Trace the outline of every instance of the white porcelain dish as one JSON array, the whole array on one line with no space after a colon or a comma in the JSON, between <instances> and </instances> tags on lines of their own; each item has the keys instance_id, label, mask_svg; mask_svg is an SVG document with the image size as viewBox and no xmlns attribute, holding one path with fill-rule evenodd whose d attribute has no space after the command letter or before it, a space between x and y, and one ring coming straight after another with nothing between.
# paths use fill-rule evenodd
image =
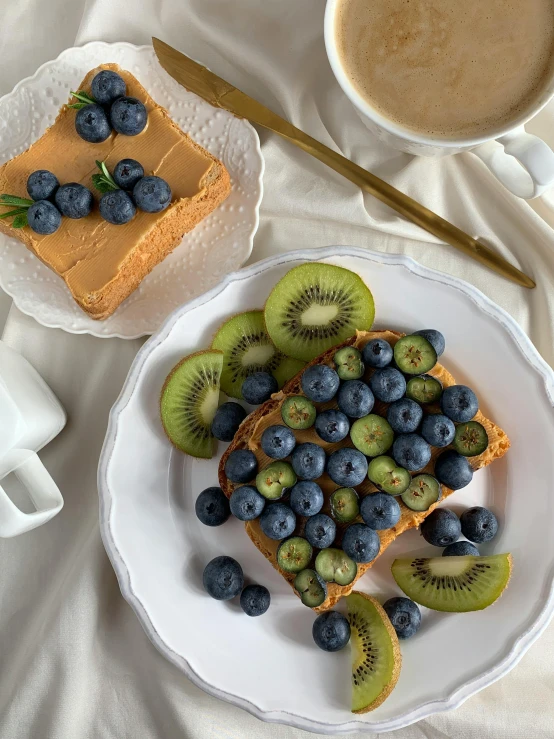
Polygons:
<instances>
[{"instance_id":1,"label":"white porcelain dish","mask_svg":"<svg viewBox=\"0 0 554 739\"><path fill-rule=\"evenodd\" d=\"M157 648L204 690L245 709L261 719L326 734L394 730L438 712L451 709L511 670L548 623L553 611L554 539L551 534L554 511L552 484L554 477L554 375L513 319L469 284L421 266L405 256L379 254L348 247L331 247L276 256L231 275L210 292L176 310L138 354L112 413L99 467L101 532L124 594ZM502 522L495 542L481 547L481 552L513 552L513 579L500 600L487 610L470 614L441 614L425 610L422 630L402 645L403 665L398 685L386 702L372 713L356 717L349 712L350 676L349 649L333 655L317 650L311 639L312 612L301 605L286 583L254 547L236 519L215 530L201 525L194 516L194 498L207 486L217 484L217 459L196 461L171 450L158 420L158 394L168 370L185 354L207 346L217 325L235 312L261 307L273 284L293 265L317 259L345 266L360 274L373 291L377 308L376 327L408 331L433 326L444 332L448 344L443 361L459 380L476 388L483 410L511 436L512 448L503 459L476 474L471 485L448 498L448 505L458 510L475 503L491 506ZM250 580L266 583L272 594L272 607L259 619L246 618L237 605L213 601L201 590L202 567L214 556L224 553L237 557ZM399 593L390 573L391 561L400 554L439 553L424 543L416 530L400 536L357 585L383 599Z\"/></svg>"},{"instance_id":2,"label":"white porcelain dish","mask_svg":"<svg viewBox=\"0 0 554 739\"><path fill-rule=\"evenodd\" d=\"M199 143L223 161L231 176L232 190L227 200L192 231L184 236L180 245L144 279L141 284L113 315L103 321L94 321L77 306L64 282L18 241L0 234L0 285L13 299L18 308L45 326L60 328L72 333L88 333L98 337L135 338L153 333L171 312L185 301L203 293L246 262L252 250L253 238L258 226L258 216L262 193L263 160L256 131L248 122L212 106L174 81L159 65L151 46L136 46L126 43L92 42L84 46L66 50L56 59L41 66L33 76L20 82L11 93L0 99L0 164L28 148L54 121L59 109L89 70L103 63L114 62L133 73L158 103L167 108L174 121Z\"/></svg>"}]
</instances>

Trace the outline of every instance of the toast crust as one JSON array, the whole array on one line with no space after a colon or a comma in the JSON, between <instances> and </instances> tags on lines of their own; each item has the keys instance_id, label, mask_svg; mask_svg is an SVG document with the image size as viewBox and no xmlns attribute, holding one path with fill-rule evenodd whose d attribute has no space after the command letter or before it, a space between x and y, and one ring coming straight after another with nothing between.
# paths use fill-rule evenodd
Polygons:
<instances>
[{"instance_id":1,"label":"toast crust","mask_svg":"<svg viewBox=\"0 0 554 739\"><path fill-rule=\"evenodd\" d=\"M280 409L284 400L290 395L303 395L300 381L303 369L277 393L244 420L220 462L219 469L219 483L227 498L238 485L229 481L225 474L224 467L229 454L235 449L246 448L255 452L260 470L274 461L265 455L260 446L261 435L268 426L282 423ZM389 529L377 532L381 543L379 554L372 562L358 565L357 576L351 584L344 586L333 583L328 583L328 598L314 611L322 612L331 608L342 598L352 591L360 577L370 568L389 545L406 530L417 527L439 503L434 503L426 512L415 512L406 507L398 497L402 515L397 525ZM489 438L489 445L483 454L468 459L473 469L478 470L501 458L510 448L510 440L504 431L479 410L474 419L484 426ZM312 361L307 366L324 363L333 366L333 356L339 347L352 345L361 350L370 339L381 338L393 345L404 335L393 331L359 332L344 343L330 349ZM276 554L279 543L266 537L261 530L258 520L245 522L246 532L256 546L289 583L292 587L296 575L282 571L278 566ZM313 428L294 432L299 443L311 441L320 445L329 453L343 446L353 446L349 439L333 444L322 442ZM442 364L437 364L428 374L436 377L446 387L456 384L454 377ZM323 512L329 512L329 495L338 486L325 474L316 481L322 488L325 498ZM414 474L433 473L434 461L443 450L434 448L431 461L425 469ZM356 488L360 496L378 489L367 480ZM377 401L372 412L382 416L388 405ZM340 540L347 525L337 523L337 542L340 546ZM442 497L440 503L454 492L442 485ZM315 404L318 410L336 406L335 401L324 404ZM299 524L295 533L301 533L305 519L298 517ZM370 367L363 378L367 381L374 371ZM429 405L429 410L436 410L437 406Z\"/></svg>"},{"instance_id":2,"label":"toast crust","mask_svg":"<svg viewBox=\"0 0 554 739\"><path fill-rule=\"evenodd\" d=\"M16 229L4 220L0 220L0 231L10 237L15 237L64 280L77 304L93 319L102 320L108 317L138 286L145 276L179 244L183 236L214 210L228 195L231 188L229 175L223 164L180 129L164 108L158 105L133 75L114 64L104 64L90 71L77 89L89 91L94 76L102 69L113 70L125 78L129 93L144 102L149 112L149 124L155 127L136 137L123 137L115 133L103 143L91 145L79 138L74 130L73 120L76 111L63 105L53 125L28 149L0 167L0 191L26 197L26 177L36 168L50 168L62 182L78 181L91 189L97 201L100 195L93 188L91 176L95 170L94 159L105 159L111 168L121 157L130 156L140 160L144 157L145 174L159 173L161 177L167 176L174 193L174 202L160 214L146 214L139 211L131 223L121 226L108 224L99 217L97 202L91 215L69 225L71 229L54 251L51 236L39 237L28 228ZM187 185L187 178L192 176L185 165L200 158L207 170L201 179ZM188 176L179 177L174 168L182 156L183 170ZM159 157L152 144L155 140L163 149ZM67 147L60 151L60 133ZM84 232L77 232L78 223ZM188 159L183 147L191 154Z\"/></svg>"}]
</instances>

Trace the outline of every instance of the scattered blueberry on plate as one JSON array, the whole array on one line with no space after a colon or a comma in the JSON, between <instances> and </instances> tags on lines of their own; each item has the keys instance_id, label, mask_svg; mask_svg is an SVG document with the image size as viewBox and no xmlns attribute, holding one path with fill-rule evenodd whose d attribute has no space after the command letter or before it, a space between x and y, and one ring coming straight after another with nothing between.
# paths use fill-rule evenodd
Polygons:
<instances>
[{"instance_id":1,"label":"scattered blueberry on plate","mask_svg":"<svg viewBox=\"0 0 554 739\"><path fill-rule=\"evenodd\" d=\"M383 604L383 608L396 632L399 639L407 639L413 636L419 629L421 625L421 613L419 608L415 602L410 599L403 597L395 597L388 600Z\"/></svg>"},{"instance_id":2,"label":"scattered blueberry on plate","mask_svg":"<svg viewBox=\"0 0 554 739\"><path fill-rule=\"evenodd\" d=\"M313 623L312 632L314 641L319 648L328 652L334 652L342 649L346 646L350 639L350 625L348 619L343 615L337 611L326 611L318 616Z\"/></svg>"},{"instance_id":3,"label":"scattered blueberry on plate","mask_svg":"<svg viewBox=\"0 0 554 739\"><path fill-rule=\"evenodd\" d=\"M456 542L461 534L461 525L457 515L451 510L444 508L436 508L425 518L420 527L420 532L426 541L434 546L445 547Z\"/></svg>"},{"instance_id":4,"label":"scattered blueberry on plate","mask_svg":"<svg viewBox=\"0 0 554 739\"><path fill-rule=\"evenodd\" d=\"M266 372L255 372L247 377L242 384L241 391L243 399L248 403L252 405L260 405L270 399L271 395L278 391L278 382L274 376Z\"/></svg>"},{"instance_id":5,"label":"scattered blueberry on plate","mask_svg":"<svg viewBox=\"0 0 554 739\"><path fill-rule=\"evenodd\" d=\"M220 487L209 487L200 493L196 501L195 507L195 511L198 518L203 524L214 527L221 525L229 518L230 512L229 501Z\"/></svg>"},{"instance_id":6,"label":"scattered blueberry on plate","mask_svg":"<svg viewBox=\"0 0 554 739\"><path fill-rule=\"evenodd\" d=\"M268 609L270 605L271 597L268 589L264 586L256 584L250 584L243 589L240 598L240 605L243 611L250 617L256 617L264 614Z\"/></svg>"},{"instance_id":7,"label":"scattered blueberry on plate","mask_svg":"<svg viewBox=\"0 0 554 739\"><path fill-rule=\"evenodd\" d=\"M472 542L479 543L488 542L494 538L498 530L498 522L495 515L489 510L480 506L476 506L466 510L460 517L461 529L464 536Z\"/></svg>"},{"instance_id":8,"label":"scattered blueberry on plate","mask_svg":"<svg viewBox=\"0 0 554 739\"><path fill-rule=\"evenodd\" d=\"M217 439L226 442L232 441L240 425L247 415L246 411L239 403L228 401L219 406L215 413L211 426L212 435Z\"/></svg>"},{"instance_id":9,"label":"scattered blueberry on plate","mask_svg":"<svg viewBox=\"0 0 554 739\"><path fill-rule=\"evenodd\" d=\"M461 540L453 543L446 546L443 551L442 556L478 556L480 555L479 551L475 545L468 541Z\"/></svg>"},{"instance_id":10,"label":"scattered blueberry on plate","mask_svg":"<svg viewBox=\"0 0 554 739\"><path fill-rule=\"evenodd\" d=\"M217 600L229 600L235 597L242 591L244 583L244 579L242 567L234 558L223 555L212 559L206 566L203 573L203 580L204 588L210 596Z\"/></svg>"}]
</instances>

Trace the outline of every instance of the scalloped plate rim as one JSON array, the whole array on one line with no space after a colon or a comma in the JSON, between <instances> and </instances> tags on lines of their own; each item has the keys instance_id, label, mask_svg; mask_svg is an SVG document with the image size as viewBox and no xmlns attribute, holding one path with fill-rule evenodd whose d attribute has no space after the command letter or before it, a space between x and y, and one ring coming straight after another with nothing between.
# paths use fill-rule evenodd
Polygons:
<instances>
[{"instance_id":1,"label":"scalloped plate rim","mask_svg":"<svg viewBox=\"0 0 554 739\"><path fill-rule=\"evenodd\" d=\"M15 96L21 89L36 79L48 66L69 56L78 50L101 46L110 49L117 47L123 47L138 52L149 50L153 48L150 44L137 45L126 41L115 42L91 41L80 46L76 46L65 49L56 57L45 62L38 67L35 72L19 81L10 92L0 97L0 104ZM32 318L45 327L60 329L72 334L79 335L88 334L100 338L118 338L126 340L131 340L149 336L156 332L142 331L131 334L123 334L115 331L108 334L96 332L90 328L76 329L71 329L59 322L46 320L42 318L39 320L36 315L20 303L20 295L11 293L7 286L0 270L0 288L11 297L16 307L24 314ZM241 264L245 264L252 254L254 238L258 230L260 217L260 206L263 196L263 177L265 169L265 161L261 149L259 137L256 130L247 120L243 121L251 128L254 133L255 150L260 160L260 170L257 182L259 190L258 198L254 203L254 223L248 238L248 252Z\"/></svg>"},{"instance_id":2,"label":"scalloped plate rim","mask_svg":"<svg viewBox=\"0 0 554 739\"><path fill-rule=\"evenodd\" d=\"M315 261L342 255L361 257L380 264L402 266L415 275L450 286L471 299L474 304L498 322L508 333L531 368L540 375L550 404L554 407L554 372L540 355L524 331L510 315L475 287L459 278L423 266L410 257L403 254L379 253L355 247L341 246L329 246L320 248L293 251L273 256L229 275L212 289L175 310L160 328L137 353L119 396L110 412L107 431L101 453L98 471L100 530L105 548L114 568L122 594L133 609L151 641L162 654L182 671L195 685L211 695L243 709L264 722L285 724L303 730L325 734L347 734L359 731L393 731L407 726L435 714L457 708L470 697L507 674L519 661L548 625L554 614L554 569L552 575L549 592L544 596L543 606L532 625L515 640L511 649L492 667L453 690L447 698L425 703L393 719L370 723L355 719L338 725L309 720L285 711L264 711L253 702L220 690L197 675L184 657L175 653L161 638L152 626L147 611L132 589L126 564L119 553L110 526L110 515L112 496L107 481L107 472L117 431L118 420L134 393L139 375L153 350L167 339L172 330L182 317L191 310L210 301L232 282L247 279L272 267L294 261Z\"/></svg>"}]
</instances>

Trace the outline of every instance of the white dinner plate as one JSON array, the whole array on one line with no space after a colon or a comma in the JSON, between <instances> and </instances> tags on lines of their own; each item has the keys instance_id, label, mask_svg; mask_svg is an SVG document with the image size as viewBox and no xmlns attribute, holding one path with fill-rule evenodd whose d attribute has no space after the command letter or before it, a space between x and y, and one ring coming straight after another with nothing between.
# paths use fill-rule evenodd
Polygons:
<instances>
[{"instance_id":1,"label":"white dinner plate","mask_svg":"<svg viewBox=\"0 0 554 739\"><path fill-rule=\"evenodd\" d=\"M178 309L139 352L112 413L99 467L102 536L124 594L157 648L203 689L264 719L322 733L393 730L455 706L508 672L545 627L553 611L554 524L554 414L554 375L513 319L469 284L421 266L405 256L380 254L348 247L331 247L279 255L231 275L210 292ZM217 460L193 460L172 449L160 426L158 406L160 390L168 371L182 356L208 346L217 326L235 312L262 307L271 288L295 264L316 260L338 264L357 272L372 289L376 305L376 327L408 331L432 326L445 333L447 348L441 361L458 379L476 389L482 410L509 434L513 446L505 457L475 475L471 485L448 498L448 506L459 512L473 503L490 506L499 517L500 529L495 541L480 547L482 553L512 552L514 563L512 581L500 600L484 611L465 614L438 613L423 609L423 627L415 637L402 643L403 664L399 682L390 697L374 712L359 716L350 714L350 649L334 654L320 652L311 639L313 612L302 606L287 584L249 540L240 521L231 520L217 530L202 525L194 516L194 501L203 488L217 484ZM273 603L265 616L253 619L244 615L236 603L215 602L204 593L201 583L204 564L219 554L230 554L241 563L248 579L268 585ZM397 555L437 555L441 551L427 545L414 529L400 536L356 586L382 600L399 593L389 570Z\"/></svg>"},{"instance_id":2,"label":"white dinner plate","mask_svg":"<svg viewBox=\"0 0 554 739\"><path fill-rule=\"evenodd\" d=\"M147 90L155 101L167 109L175 122L194 139L222 161L230 173L232 189L229 197L194 229L183 237L181 244L152 271L112 315L103 321L95 321L78 307L63 280L47 267L19 241L0 233L0 285L13 299L18 308L45 326L60 328L72 333L87 333L100 337L135 338L153 333L174 309L183 303L203 293L246 262L252 250L262 192L263 161L257 133L250 123L212 106L174 81L158 63L152 47L120 43L91 42L83 46L65 50L58 58L41 66L33 76L21 81L10 94L0 98L0 165L27 149L54 121L61 106L89 71L100 64L114 62L131 72Z\"/></svg>"}]
</instances>

